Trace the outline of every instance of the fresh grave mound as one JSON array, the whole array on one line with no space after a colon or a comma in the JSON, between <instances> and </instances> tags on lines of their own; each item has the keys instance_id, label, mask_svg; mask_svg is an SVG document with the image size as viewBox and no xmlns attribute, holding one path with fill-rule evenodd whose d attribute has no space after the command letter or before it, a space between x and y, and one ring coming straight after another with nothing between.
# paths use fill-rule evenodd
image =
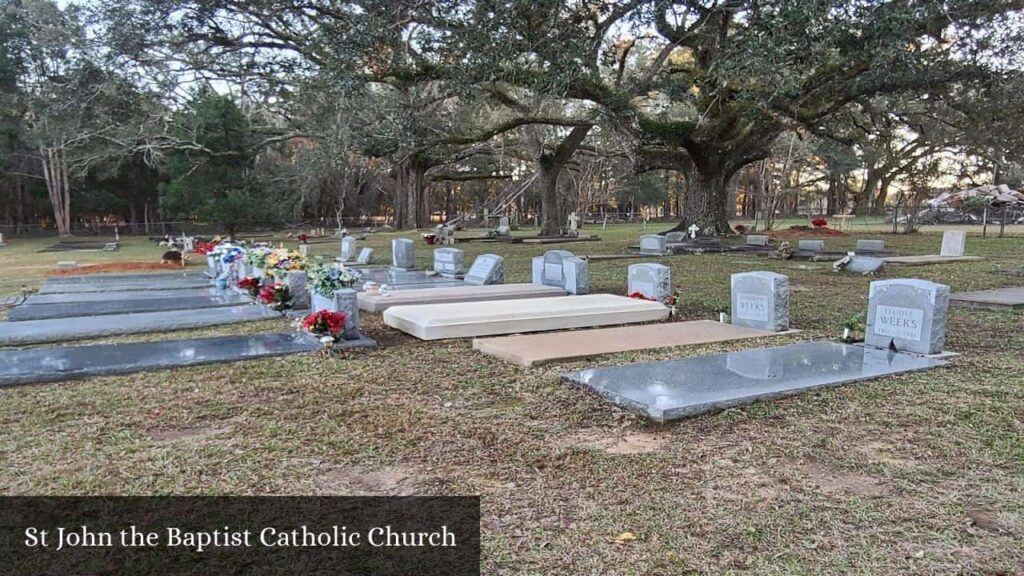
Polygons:
<instances>
[{"instance_id":1,"label":"fresh grave mound","mask_svg":"<svg viewBox=\"0 0 1024 576\"><path fill-rule=\"evenodd\" d=\"M179 264L171 263L147 262L135 261L133 262L115 262L87 265L81 266L76 268L62 269L56 269L46 273L47 276L57 276L80 275L102 273L121 272L142 271L181 270L182 268Z\"/></svg>"},{"instance_id":2,"label":"fresh grave mound","mask_svg":"<svg viewBox=\"0 0 1024 576\"><path fill-rule=\"evenodd\" d=\"M770 237L783 240L797 238L839 237L845 237L849 235L841 231L827 227L817 228L800 226L802 227L794 227L783 230L774 230L767 232Z\"/></svg>"}]
</instances>

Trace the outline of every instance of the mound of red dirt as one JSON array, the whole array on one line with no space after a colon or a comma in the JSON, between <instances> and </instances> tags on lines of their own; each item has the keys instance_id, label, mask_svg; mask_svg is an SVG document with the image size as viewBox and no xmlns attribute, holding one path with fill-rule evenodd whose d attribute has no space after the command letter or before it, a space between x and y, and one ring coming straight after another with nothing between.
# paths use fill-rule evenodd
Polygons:
<instances>
[{"instance_id":1,"label":"mound of red dirt","mask_svg":"<svg viewBox=\"0 0 1024 576\"><path fill-rule=\"evenodd\" d=\"M794 228L782 230L774 230L767 233L773 238L781 239L802 238L835 237L843 237L848 235L840 230L825 227L827 228Z\"/></svg>"},{"instance_id":2,"label":"mound of red dirt","mask_svg":"<svg viewBox=\"0 0 1024 576\"><path fill-rule=\"evenodd\" d=\"M77 268L67 269L58 269L47 272L47 276L61 276L104 273L121 272L182 270L181 265L170 263L164 264L157 262L114 262L110 263L105 263L81 266Z\"/></svg>"}]
</instances>

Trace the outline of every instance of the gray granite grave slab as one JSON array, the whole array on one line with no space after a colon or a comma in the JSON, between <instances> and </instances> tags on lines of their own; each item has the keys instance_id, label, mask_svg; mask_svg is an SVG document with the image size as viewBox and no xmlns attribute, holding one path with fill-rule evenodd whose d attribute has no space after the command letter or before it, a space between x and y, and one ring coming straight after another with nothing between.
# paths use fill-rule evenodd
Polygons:
<instances>
[{"instance_id":1,"label":"gray granite grave slab","mask_svg":"<svg viewBox=\"0 0 1024 576\"><path fill-rule=\"evenodd\" d=\"M1024 308L1024 287L1011 287L953 294L950 298L955 305L968 307L1001 310Z\"/></svg>"},{"instance_id":2,"label":"gray granite grave slab","mask_svg":"<svg viewBox=\"0 0 1024 576\"><path fill-rule=\"evenodd\" d=\"M762 235L747 235L746 238L746 245L751 246L769 246L769 237Z\"/></svg>"},{"instance_id":3,"label":"gray granite grave slab","mask_svg":"<svg viewBox=\"0 0 1024 576\"><path fill-rule=\"evenodd\" d=\"M179 298L122 299L103 301L58 303L46 305L23 305L10 310L8 316L9 321L20 321L133 313L179 310L193 310L242 305L251 303L250 298L234 292L222 291L214 295Z\"/></svg>"},{"instance_id":4,"label":"gray granite grave slab","mask_svg":"<svg viewBox=\"0 0 1024 576\"><path fill-rule=\"evenodd\" d=\"M53 284L45 283L37 293L43 294L102 292L106 291L115 292L165 290L176 290L208 287L212 286L210 280L172 279L163 281L158 281L122 283L98 283Z\"/></svg>"},{"instance_id":5,"label":"gray granite grave slab","mask_svg":"<svg viewBox=\"0 0 1024 576\"><path fill-rule=\"evenodd\" d=\"M505 280L505 270L503 257L495 254L481 254L474 261L464 279L466 284L475 285L482 285L503 284Z\"/></svg>"},{"instance_id":6,"label":"gray granite grave slab","mask_svg":"<svg viewBox=\"0 0 1024 576\"><path fill-rule=\"evenodd\" d=\"M860 252L880 252L885 251L885 244L884 240L862 239L858 239L855 247L855 251Z\"/></svg>"},{"instance_id":7,"label":"gray granite grave slab","mask_svg":"<svg viewBox=\"0 0 1024 576\"><path fill-rule=\"evenodd\" d=\"M397 238L392 240L392 263L393 267L404 270L411 270L415 268L415 248L413 240L404 238Z\"/></svg>"},{"instance_id":8,"label":"gray granite grave slab","mask_svg":"<svg viewBox=\"0 0 1024 576\"><path fill-rule=\"evenodd\" d=\"M894 279L871 282L870 286L868 312L865 334L865 345L886 349L893 347L898 351L922 354L936 354L941 352L944 344L950 294L949 286L918 279Z\"/></svg>"},{"instance_id":9,"label":"gray granite grave slab","mask_svg":"<svg viewBox=\"0 0 1024 576\"><path fill-rule=\"evenodd\" d=\"M208 281L208 277L203 272L195 272L184 271L178 272L131 273L127 274L82 274L50 277L46 279L45 284L86 284L113 283L160 282L177 279L203 281Z\"/></svg>"},{"instance_id":10,"label":"gray granite grave slab","mask_svg":"<svg viewBox=\"0 0 1024 576\"><path fill-rule=\"evenodd\" d=\"M768 271L756 271L731 275L731 310L732 324L768 331L784 331L789 329L789 311L790 289L788 276Z\"/></svg>"},{"instance_id":11,"label":"gray granite grave slab","mask_svg":"<svg viewBox=\"0 0 1024 576\"><path fill-rule=\"evenodd\" d=\"M665 236L666 242L669 244L677 243L681 243L687 240L687 235L683 232L677 232L668 232Z\"/></svg>"},{"instance_id":12,"label":"gray granite grave slab","mask_svg":"<svg viewBox=\"0 0 1024 576\"><path fill-rule=\"evenodd\" d=\"M938 367L946 364L941 360L852 345L829 342L807 342L787 346L688 358L677 360L585 370L562 375L564 381L589 388L613 403L656 421L664 422L716 410L795 395L807 391L895 374Z\"/></svg>"},{"instance_id":13,"label":"gray granite grave slab","mask_svg":"<svg viewBox=\"0 0 1024 576\"><path fill-rule=\"evenodd\" d=\"M264 306L246 305L241 306L188 310L153 312L11 322L0 322L0 346L24 345L51 342L62 342L129 334L172 331L282 318L281 314L273 311Z\"/></svg>"},{"instance_id":14,"label":"gray granite grave slab","mask_svg":"<svg viewBox=\"0 0 1024 576\"><path fill-rule=\"evenodd\" d=\"M959 230L951 230L943 233L940 254L942 256L950 256L959 257L965 255L966 241L966 232Z\"/></svg>"},{"instance_id":15,"label":"gray granite grave slab","mask_svg":"<svg viewBox=\"0 0 1024 576\"><path fill-rule=\"evenodd\" d=\"M445 286L451 286L464 285L464 282L437 276L427 276L423 271L409 271L386 267L360 268L361 278L357 289L362 290L363 285L367 282L374 282L380 285L387 285L392 288L399 289L407 289L416 287L433 288Z\"/></svg>"},{"instance_id":16,"label":"gray granite grave slab","mask_svg":"<svg viewBox=\"0 0 1024 576\"><path fill-rule=\"evenodd\" d=\"M641 263L628 266L628 294L641 293L644 297L665 303L672 293L671 278L671 269L664 265L653 263Z\"/></svg>"},{"instance_id":17,"label":"gray granite grave slab","mask_svg":"<svg viewBox=\"0 0 1024 576\"><path fill-rule=\"evenodd\" d=\"M798 250L803 250L817 252L823 252L825 249L825 245L824 241L820 240L799 240L797 245Z\"/></svg>"},{"instance_id":18,"label":"gray granite grave slab","mask_svg":"<svg viewBox=\"0 0 1024 576\"><path fill-rule=\"evenodd\" d=\"M26 300L25 305L44 305L69 303L100 302L123 300L140 300L178 298L192 298L211 297L227 293L226 291L214 288L189 288L176 290L168 290L113 292L107 291L99 292L37 294L33 295Z\"/></svg>"},{"instance_id":19,"label":"gray granite grave slab","mask_svg":"<svg viewBox=\"0 0 1024 576\"><path fill-rule=\"evenodd\" d=\"M229 362L315 351L321 348L319 341L306 333L292 332L163 341L71 347L22 349L0 351L0 386L10 386L34 383L53 382L97 376L133 373L178 367Z\"/></svg>"}]
</instances>

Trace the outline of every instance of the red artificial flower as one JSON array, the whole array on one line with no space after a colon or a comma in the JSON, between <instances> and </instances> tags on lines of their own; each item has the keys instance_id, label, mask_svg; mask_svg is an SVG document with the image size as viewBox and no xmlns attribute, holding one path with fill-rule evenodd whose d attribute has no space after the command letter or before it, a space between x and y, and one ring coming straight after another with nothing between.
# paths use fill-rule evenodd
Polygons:
<instances>
[{"instance_id":1,"label":"red artificial flower","mask_svg":"<svg viewBox=\"0 0 1024 576\"><path fill-rule=\"evenodd\" d=\"M628 295L630 298L646 300L654 301L656 299L650 298L649 298L642 293L638 291L636 291L629 294Z\"/></svg>"},{"instance_id":2,"label":"red artificial flower","mask_svg":"<svg viewBox=\"0 0 1024 576\"><path fill-rule=\"evenodd\" d=\"M238 286L243 289L248 290L253 288L259 285L259 281L253 277L247 277L242 279L238 282Z\"/></svg>"},{"instance_id":3,"label":"red artificial flower","mask_svg":"<svg viewBox=\"0 0 1024 576\"><path fill-rule=\"evenodd\" d=\"M193 252L201 255L205 255L212 251L212 250L220 243L216 241L206 242L201 241L196 243L194 247Z\"/></svg>"},{"instance_id":4,"label":"red artificial flower","mask_svg":"<svg viewBox=\"0 0 1024 576\"><path fill-rule=\"evenodd\" d=\"M308 235L304 233L297 235L298 240L302 243L306 243L308 239Z\"/></svg>"},{"instance_id":5,"label":"red artificial flower","mask_svg":"<svg viewBox=\"0 0 1024 576\"><path fill-rule=\"evenodd\" d=\"M282 285L274 283L263 287L260 292L259 295L260 298L264 303L269 304L273 303L277 289Z\"/></svg>"},{"instance_id":6,"label":"red artificial flower","mask_svg":"<svg viewBox=\"0 0 1024 576\"><path fill-rule=\"evenodd\" d=\"M320 310L305 317L302 324L304 329L314 334L321 335L328 335L336 337L342 333L346 320L346 315L341 312L334 312L327 310Z\"/></svg>"},{"instance_id":7,"label":"red artificial flower","mask_svg":"<svg viewBox=\"0 0 1024 576\"><path fill-rule=\"evenodd\" d=\"M822 228L826 226L827 226L828 222L825 218L819 218L812 220L811 223L814 227L818 228Z\"/></svg>"}]
</instances>

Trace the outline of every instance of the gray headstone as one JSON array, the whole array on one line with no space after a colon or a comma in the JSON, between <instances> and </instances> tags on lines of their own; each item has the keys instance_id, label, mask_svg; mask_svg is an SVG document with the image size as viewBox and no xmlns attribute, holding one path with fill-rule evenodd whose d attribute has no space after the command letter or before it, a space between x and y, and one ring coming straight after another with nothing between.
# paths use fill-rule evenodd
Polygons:
<instances>
[{"instance_id":1,"label":"gray headstone","mask_svg":"<svg viewBox=\"0 0 1024 576\"><path fill-rule=\"evenodd\" d=\"M510 222L508 217L506 216L502 216L499 220L499 227L508 228L510 227Z\"/></svg>"},{"instance_id":2,"label":"gray headstone","mask_svg":"<svg viewBox=\"0 0 1024 576\"><path fill-rule=\"evenodd\" d=\"M952 256L957 257L965 255L966 241L966 232L959 230L953 230L944 232L942 240L940 255L945 256Z\"/></svg>"},{"instance_id":3,"label":"gray headstone","mask_svg":"<svg viewBox=\"0 0 1024 576\"><path fill-rule=\"evenodd\" d=\"M682 243L687 239L687 235L683 232L677 232L670 232L665 235L666 243Z\"/></svg>"},{"instance_id":4,"label":"gray headstone","mask_svg":"<svg viewBox=\"0 0 1024 576\"><path fill-rule=\"evenodd\" d=\"M884 240L858 239L856 244L855 251L859 252L863 251L876 252L880 252L885 250L885 244Z\"/></svg>"},{"instance_id":5,"label":"gray headstone","mask_svg":"<svg viewBox=\"0 0 1024 576\"><path fill-rule=\"evenodd\" d=\"M341 248L340 257L343 262L347 262L356 257L356 238L351 236L346 236L341 239Z\"/></svg>"},{"instance_id":6,"label":"gray headstone","mask_svg":"<svg viewBox=\"0 0 1024 576\"><path fill-rule=\"evenodd\" d=\"M886 261L882 258L878 258L865 256L853 255L850 261L843 269L848 272L867 274L872 274L877 272L883 268Z\"/></svg>"},{"instance_id":7,"label":"gray headstone","mask_svg":"<svg viewBox=\"0 0 1024 576\"><path fill-rule=\"evenodd\" d=\"M363 247L360 251L357 257L356 262L357 264L364 265L371 264L373 260L373 256L374 250L368 247Z\"/></svg>"},{"instance_id":8,"label":"gray headstone","mask_svg":"<svg viewBox=\"0 0 1024 576\"><path fill-rule=\"evenodd\" d=\"M357 297L357 290L349 288L338 289L334 294L335 311L345 313L346 319L343 335L343 340L353 340L361 338L359 312Z\"/></svg>"},{"instance_id":9,"label":"gray headstone","mask_svg":"<svg viewBox=\"0 0 1024 576\"><path fill-rule=\"evenodd\" d=\"M820 240L799 240L798 245L798 250L803 250L817 252L823 252L825 249L825 245L824 241Z\"/></svg>"},{"instance_id":10,"label":"gray headstone","mask_svg":"<svg viewBox=\"0 0 1024 576\"><path fill-rule=\"evenodd\" d=\"M868 314L865 338L865 345L886 349L893 345L897 351L924 354L936 354L942 352L944 344L950 292L949 286L918 279L892 279L872 282L870 286Z\"/></svg>"},{"instance_id":11,"label":"gray headstone","mask_svg":"<svg viewBox=\"0 0 1024 576\"><path fill-rule=\"evenodd\" d=\"M0 246L4 246L6 244L5 241L5 237L3 233L0 233Z\"/></svg>"},{"instance_id":12,"label":"gray headstone","mask_svg":"<svg viewBox=\"0 0 1024 576\"><path fill-rule=\"evenodd\" d=\"M531 258L531 283L535 285L543 285L544 265L544 257L541 256Z\"/></svg>"},{"instance_id":13,"label":"gray headstone","mask_svg":"<svg viewBox=\"0 0 1024 576\"><path fill-rule=\"evenodd\" d=\"M733 324L758 329L772 331L784 331L789 329L789 301L790 293L788 276L766 271L752 272L733 274L731 278L731 307Z\"/></svg>"},{"instance_id":14,"label":"gray headstone","mask_svg":"<svg viewBox=\"0 0 1024 576\"><path fill-rule=\"evenodd\" d=\"M661 255L665 253L667 240L665 236L655 235L645 235L640 237L640 251L642 254L657 255Z\"/></svg>"},{"instance_id":15,"label":"gray headstone","mask_svg":"<svg viewBox=\"0 0 1024 576\"><path fill-rule=\"evenodd\" d=\"M533 262L533 283L550 286L565 287L565 277L563 267L563 260L574 256L571 252L563 250L551 250L546 252L539 262L535 259Z\"/></svg>"},{"instance_id":16,"label":"gray headstone","mask_svg":"<svg viewBox=\"0 0 1024 576\"><path fill-rule=\"evenodd\" d=\"M747 235L746 238L746 245L753 246L769 246L769 237L762 235Z\"/></svg>"},{"instance_id":17,"label":"gray headstone","mask_svg":"<svg viewBox=\"0 0 1024 576\"><path fill-rule=\"evenodd\" d=\"M433 267L435 271L444 276L449 277L455 277L461 275L465 272L464 257L464 251L454 248L438 248L433 251L434 261Z\"/></svg>"},{"instance_id":18,"label":"gray headstone","mask_svg":"<svg viewBox=\"0 0 1024 576\"><path fill-rule=\"evenodd\" d=\"M475 259L470 269L467 273L464 280L467 284L478 285L503 284L505 274L503 257L493 254L482 254Z\"/></svg>"},{"instance_id":19,"label":"gray headstone","mask_svg":"<svg viewBox=\"0 0 1024 576\"><path fill-rule=\"evenodd\" d=\"M589 294L590 290L588 264L586 260L573 256L562 259L564 283L564 288L570 295L582 295Z\"/></svg>"},{"instance_id":20,"label":"gray headstone","mask_svg":"<svg viewBox=\"0 0 1024 576\"><path fill-rule=\"evenodd\" d=\"M392 240L393 267L405 270L411 270L415 268L415 249L413 240L404 238L397 238Z\"/></svg>"},{"instance_id":21,"label":"gray headstone","mask_svg":"<svg viewBox=\"0 0 1024 576\"><path fill-rule=\"evenodd\" d=\"M628 295L638 292L646 297L664 303L672 293L671 278L671 269L664 265L653 263L641 263L628 266Z\"/></svg>"},{"instance_id":22,"label":"gray headstone","mask_svg":"<svg viewBox=\"0 0 1024 576\"><path fill-rule=\"evenodd\" d=\"M292 296L292 307L299 310L311 307L310 295L307 284L307 276L305 271L289 271L284 280L284 284L288 286Z\"/></svg>"}]
</instances>

